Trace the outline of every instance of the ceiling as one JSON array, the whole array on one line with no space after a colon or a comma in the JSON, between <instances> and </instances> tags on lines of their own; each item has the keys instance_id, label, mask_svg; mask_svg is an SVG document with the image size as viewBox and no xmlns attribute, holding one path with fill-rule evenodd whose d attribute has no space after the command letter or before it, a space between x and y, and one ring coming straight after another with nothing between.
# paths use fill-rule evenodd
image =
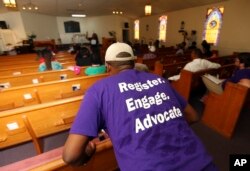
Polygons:
<instances>
[{"instance_id":1,"label":"ceiling","mask_svg":"<svg viewBox=\"0 0 250 171\"><path fill-rule=\"evenodd\" d=\"M132 18L136 18L144 16L144 6L149 2L152 6L152 14L163 14L161 13L177 10L198 6L221 2L227 0L31 0L31 2L39 7L38 13L57 16L71 16L72 13L83 13L88 16L92 16L111 15L114 10L123 12L123 15ZM30 2L30 0L17 0L18 10L22 11L22 6ZM3 5L0 1L0 14L8 11Z\"/></svg>"}]
</instances>

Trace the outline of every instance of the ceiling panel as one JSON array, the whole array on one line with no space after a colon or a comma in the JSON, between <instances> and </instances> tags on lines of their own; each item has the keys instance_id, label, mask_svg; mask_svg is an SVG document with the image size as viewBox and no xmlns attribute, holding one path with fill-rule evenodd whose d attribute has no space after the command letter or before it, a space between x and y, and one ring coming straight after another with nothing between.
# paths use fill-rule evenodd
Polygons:
<instances>
[{"instance_id":1,"label":"ceiling panel","mask_svg":"<svg viewBox=\"0 0 250 171\"><path fill-rule=\"evenodd\" d=\"M123 15L125 15L132 18L136 18L144 16L144 7L147 3L151 3L152 7L153 14L160 14L166 12L177 10L199 6L225 1L227 0L31 0L32 4L33 3L39 7L39 10L34 12L44 14L58 16L69 16L73 13L83 13L89 16L111 15L113 10L123 11ZM17 0L19 10L22 10L22 6L31 1L29 0ZM4 12L8 11L4 7L1 0L0 5L0 12Z\"/></svg>"}]
</instances>

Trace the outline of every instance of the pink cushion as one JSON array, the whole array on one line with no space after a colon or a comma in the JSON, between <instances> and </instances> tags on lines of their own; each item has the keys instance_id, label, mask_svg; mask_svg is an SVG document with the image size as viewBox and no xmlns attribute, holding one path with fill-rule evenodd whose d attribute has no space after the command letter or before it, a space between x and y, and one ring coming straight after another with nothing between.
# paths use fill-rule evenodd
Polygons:
<instances>
[{"instance_id":1,"label":"pink cushion","mask_svg":"<svg viewBox=\"0 0 250 171\"><path fill-rule=\"evenodd\" d=\"M33 168L41 165L45 163L47 163L53 160L61 158L63 149L63 147L59 147L59 148L52 150L49 151L33 157L20 161L14 163L1 167L0 166L0 170L13 171L24 171L29 170Z\"/></svg>"}]
</instances>

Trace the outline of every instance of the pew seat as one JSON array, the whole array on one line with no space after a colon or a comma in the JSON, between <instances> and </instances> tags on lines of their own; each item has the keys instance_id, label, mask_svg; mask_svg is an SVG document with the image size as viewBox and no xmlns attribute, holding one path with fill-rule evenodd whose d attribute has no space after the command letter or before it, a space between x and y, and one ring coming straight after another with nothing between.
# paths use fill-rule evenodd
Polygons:
<instances>
[{"instance_id":1,"label":"pew seat","mask_svg":"<svg viewBox=\"0 0 250 171\"><path fill-rule=\"evenodd\" d=\"M69 129L73 121L82 100L83 96L75 97L54 101L47 103L34 105L0 112L0 149L8 148L14 145L30 141L33 141L34 146L38 154L42 153L42 148L40 142L40 138L47 136L64 131Z\"/></svg>"},{"instance_id":2,"label":"pew seat","mask_svg":"<svg viewBox=\"0 0 250 171\"><path fill-rule=\"evenodd\" d=\"M80 67L81 71L79 74L75 74L74 72L69 69L54 70L41 72L37 72L24 74L19 75L1 76L0 77L0 85L8 84L10 86L8 87L13 87L31 84L36 84L38 83L51 81L62 80L83 76L85 76L85 69L88 67Z\"/></svg>"},{"instance_id":3,"label":"pew seat","mask_svg":"<svg viewBox=\"0 0 250 171\"><path fill-rule=\"evenodd\" d=\"M22 86L12 87L6 89L2 89L0 95L1 102L0 107L0 109L2 105L7 105L13 103L15 108L37 104L39 104L53 101L64 98L71 97L75 95L79 95L84 92L92 85L97 81L104 78L108 76L108 74L99 74L101 75L89 76L82 76L74 78L72 78L64 80L53 81L40 83L38 84L31 84Z\"/></svg>"}]
</instances>

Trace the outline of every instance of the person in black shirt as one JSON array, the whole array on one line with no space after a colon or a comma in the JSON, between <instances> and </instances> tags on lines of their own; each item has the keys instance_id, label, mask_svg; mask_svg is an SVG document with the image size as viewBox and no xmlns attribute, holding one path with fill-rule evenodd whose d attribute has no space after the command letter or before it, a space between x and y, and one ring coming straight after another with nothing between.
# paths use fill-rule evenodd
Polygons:
<instances>
[{"instance_id":1,"label":"person in black shirt","mask_svg":"<svg viewBox=\"0 0 250 171\"><path fill-rule=\"evenodd\" d=\"M93 56L90 49L89 48L84 46L85 47L81 47L77 53L75 59L77 67L78 66L88 66L92 65L93 61Z\"/></svg>"}]
</instances>

